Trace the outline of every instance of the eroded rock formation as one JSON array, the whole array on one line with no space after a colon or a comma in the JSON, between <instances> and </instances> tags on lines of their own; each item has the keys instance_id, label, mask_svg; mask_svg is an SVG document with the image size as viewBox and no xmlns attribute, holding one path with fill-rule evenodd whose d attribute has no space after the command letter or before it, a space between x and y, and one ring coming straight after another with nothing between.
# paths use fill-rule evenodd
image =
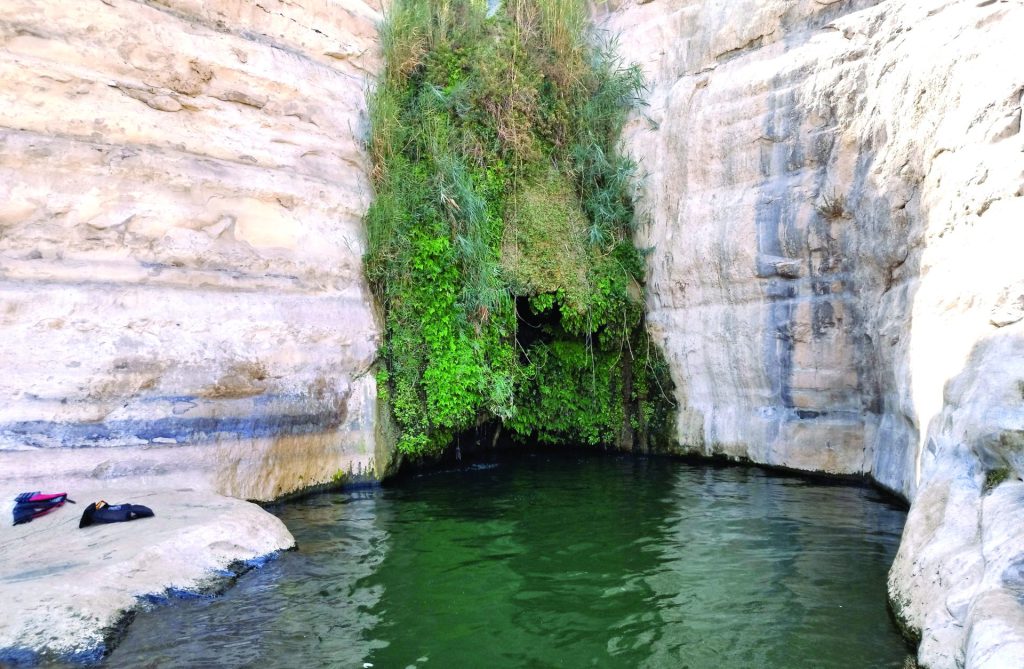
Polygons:
<instances>
[{"instance_id":1,"label":"eroded rock formation","mask_svg":"<svg viewBox=\"0 0 1024 669\"><path fill-rule=\"evenodd\" d=\"M375 384L367 371L376 353L378 330L360 270L364 239L360 223L371 196L361 138L365 122L364 91L380 57L375 43L379 4L354 0L261 1L123 0L77 2L12 0L0 5L0 352L0 475L51 482L55 477L114 479L166 475L242 498L267 500L350 473L365 473L387 466L386 454L374 454Z\"/></svg>"},{"instance_id":2,"label":"eroded rock formation","mask_svg":"<svg viewBox=\"0 0 1024 669\"><path fill-rule=\"evenodd\" d=\"M378 329L360 266L365 241L360 222L371 197L362 140L367 82L378 67L376 27L381 7L371 0L6 0L0 4L0 429L0 492L6 501L22 490L66 490L83 504L99 499L150 504L157 517L130 524L78 530L76 507L68 507L25 526L0 530L0 599L20 613L0 621L0 664L39 652L94 659L125 610L140 596L198 586L214 572L295 544L279 519L240 498L266 500L353 474L380 473L391 457L375 440L375 382L368 372L378 346Z\"/></svg>"},{"instance_id":3,"label":"eroded rock formation","mask_svg":"<svg viewBox=\"0 0 1024 669\"><path fill-rule=\"evenodd\" d=\"M919 656L926 667L1018 666L1024 655L1024 545L1021 429L1024 424L1024 266L1017 257L1024 241L1024 137L1021 132L1022 75L1024 8L1020 2L809 0L740 1L656 0L624 3L605 19L628 59L642 63L653 82L649 109L634 121L626 141L646 172L642 242L655 248L650 263L649 318L670 360L678 389L680 442L696 451L797 468L869 475L914 502L890 587L898 615L923 637Z\"/></svg>"}]
</instances>

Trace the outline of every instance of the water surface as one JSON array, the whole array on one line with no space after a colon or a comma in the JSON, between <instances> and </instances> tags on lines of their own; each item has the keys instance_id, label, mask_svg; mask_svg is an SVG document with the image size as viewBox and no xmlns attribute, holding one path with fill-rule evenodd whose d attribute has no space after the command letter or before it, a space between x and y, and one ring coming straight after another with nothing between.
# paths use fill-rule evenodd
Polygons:
<instances>
[{"instance_id":1,"label":"water surface","mask_svg":"<svg viewBox=\"0 0 1024 669\"><path fill-rule=\"evenodd\" d=\"M872 489L770 474L760 469L689 464L668 460L536 453L461 470L421 475L394 487L321 495L276 509L295 536L300 548L246 575L223 596L174 602L140 614L105 665L112 667L331 667L422 668L485 667L816 668L900 668L908 651L886 612L885 581L906 515Z\"/></svg>"}]
</instances>

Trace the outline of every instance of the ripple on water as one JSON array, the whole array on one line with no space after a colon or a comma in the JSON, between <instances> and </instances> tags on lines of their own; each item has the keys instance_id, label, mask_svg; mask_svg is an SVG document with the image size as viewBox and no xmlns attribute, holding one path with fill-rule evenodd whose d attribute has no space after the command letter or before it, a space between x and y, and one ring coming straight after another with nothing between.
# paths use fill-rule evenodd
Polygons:
<instances>
[{"instance_id":1,"label":"ripple on water","mask_svg":"<svg viewBox=\"0 0 1024 669\"><path fill-rule=\"evenodd\" d=\"M908 653L886 612L885 582L905 516L872 489L769 475L759 469L698 466L665 460L532 454L485 466L416 477L394 488L312 497L277 510L296 536L300 549L247 574L221 598L173 603L139 615L108 666L327 667L550 667L779 667L900 667Z\"/></svg>"}]
</instances>

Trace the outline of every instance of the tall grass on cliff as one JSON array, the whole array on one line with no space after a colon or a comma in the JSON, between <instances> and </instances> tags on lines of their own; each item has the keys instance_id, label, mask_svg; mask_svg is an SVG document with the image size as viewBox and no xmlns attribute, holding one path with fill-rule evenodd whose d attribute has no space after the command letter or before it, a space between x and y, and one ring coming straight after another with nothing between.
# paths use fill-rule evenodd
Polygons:
<instances>
[{"instance_id":1,"label":"tall grass on cliff","mask_svg":"<svg viewBox=\"0 0 1024 669\"><path fill-rule=\"evenodd\" d=\"M614 43L590 31L584 0L508 0L491 12L487 0L394 0L381 29L386 70L370 99L370 147L376 196L366 218L369 242L365 271L385 314L385 337L378 381L399 430L399 449L411 455L439 452L460 432L494 420L523 438L605 444L621 443L624 426L643 436L665 418L666 408L654 388L668 384L665 369L647 340L642 321L643 260L632 241L634 163L617 148L618 135L630 111L641 103L645 85L640 70L616 57Z\"/></svg>"}]
</instances>

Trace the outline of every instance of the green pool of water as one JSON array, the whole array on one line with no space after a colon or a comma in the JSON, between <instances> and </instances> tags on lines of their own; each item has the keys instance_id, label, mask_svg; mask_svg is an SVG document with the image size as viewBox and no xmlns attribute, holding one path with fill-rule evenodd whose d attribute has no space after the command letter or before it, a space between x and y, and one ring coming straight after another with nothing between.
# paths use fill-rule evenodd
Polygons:
<instances>
[{"instance_id":1,"label":"green pool of water","mask_svg":"<svg viewBox=\"0 0 1024 669\"><path fill-rule=\"evenodd\" d=\"M775 475L755 468L699 466L669 460L534 454L461 470L420 475L394 487L316 496L275 510L297 538L299 549L247 574L222 596L170 602L139 615L105 665L113 667L330 667L421 668L482 667L851 668L901 667L909 652L887 614L885 583L906 514L871 489Z\"/></svg>"}]
</instances>

